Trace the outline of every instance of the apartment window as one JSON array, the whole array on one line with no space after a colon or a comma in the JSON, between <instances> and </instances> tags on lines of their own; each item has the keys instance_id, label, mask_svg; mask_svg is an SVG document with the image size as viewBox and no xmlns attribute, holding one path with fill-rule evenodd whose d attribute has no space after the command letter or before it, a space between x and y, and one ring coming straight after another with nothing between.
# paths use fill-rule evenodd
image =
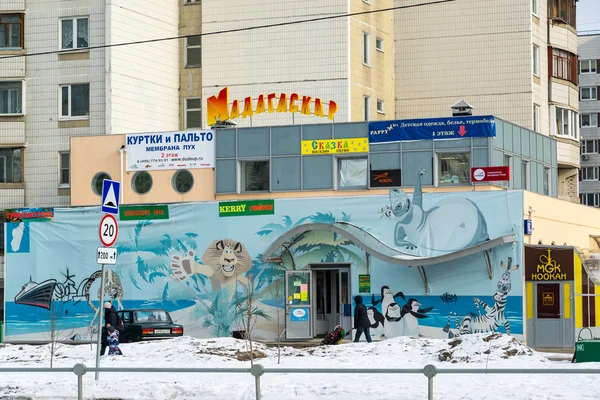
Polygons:
<instances>
[{"instance_id":1,"label":"apartment window","mask_svg":"<svg viewBox=\"0 0 600 400\"><path fill-rule=\"evenodd\" d=\"M530 174L529 165L529 161L522 161L521 172L521 188L525 190L529 190L530 188L530 177L529 179Z\"/></svg>"},{"instance_id":2,"label":"apartment window","mask_svg":"<svg viewBox=\"0 0 600 400\"><path fill-rule=\"evenodd\" d=\"M534 103L533 108L533 130L536 132L540 132L540 106Z\"/></svg>"},{"instance_id":3,"label":"apartment window","mask_svg":"<svg viewBox=\"0 0 600 400\"><path fill-rule=\"evenodd\" d=\"M597 112L592 114L581 114L581 127L597 127L598 125L598 116Z\"/></svg>"},{"instance_id":4,"label":"apartment window","mask_svg":"<svg viewBox=\"0 0 600 400\"><path fill-rule=\"evenodd\" d=\"M369 33L363 32L363 64L370 66L370 37Z\"/></svg>"},{"instance_id":5,"label":"apartment window","mask_svg":"<svg viewBox=\"0 0 600 400\"><path fill-rule=\"evenodd\" d=\"M368 163L366 157L360 158L338 158L338 188L367 188L368 183L367 178Z\"/></svg>"},{"instance_id":6,"label":"apartment window","mask_svg":"<svg viewBox=\"0 0 600 400\"><path fill-rule=\"evenodd\" d=\"M539 65L540 61L539 50L539 46L535 45L534 44L532 50L533 57L533 61L532 59L533 65L533 73L534 75L539 77Z\"/></svg>"},{"instance_id":7,"label":"apartment window","mask_svg":"<svg viewBox=\"0 0 600 400\"><path fill-rule=\"evenodd\" d=\"M377 113L381 114L385 114L385 105L383 100L377 100L376 105L376 107Z\"/></svg>"},{"instance_id":8,"label":"apartment window","mask_svg":"<svg viewBox=\"0 0 600 400\"><path fill-rule=\"evenodd\" d=\"M61 19L60 24L61 40L60 45L61 50L76 49L85 49L89 47L89 34L88 17L78 18Z\"/></svg>"},{"instance_id":9,"label":"apartment window","mask_svg":"<svg viewBox=\"0 0 600 400\"><path fill-rule=\"evenodd\" d=\"M583 74L597 73L597 60L581 60L580 63L580 73Z\"/></svg>"},{"instance_id":10,"label":"apartment window","mask_svg":"<svg viewBox=\"0 0 600 400\"><path fill-rule=\"evenodd\" d=\"M598 193L589 193L587 194L580 194L580 196L581 204L589 206L598 207L600 206L600 197Z\"/></svg>"},{"instance_id":11,"label":"apartment window","mask_svg":"<svg viewBox=\"0 0 600 400\"><path fill-rule=\"evenodd\" d=\"M377 51L384 52L384 42L382 38L377 37L376 40L376 46L375 46Z\"/></svg>"},{"instance_id":12,"label":"apartment window","mask_svg":"<svg viewBox=\"0 0 600 400\"><path fill-rule=\"evenodd\" d=\"M543 182L543 194L549 196L551 192L550 181L550 168L546 167L544 167Z\"/></svg>"},{"instance_id":13,"label":"apartment window","mask_svg":"<svg viewBox=\"0 0 600 400\"><path fill-rule=\"evenodd\" d=\"M577 140L577 123L578 117L577 113L571 110L558 107L555 108L556 116L556 134L562 136L569 136Z\"/></svg>"},{"instance_id":14,"label":"apartment window","mask_svg":"<svg viewBox=\"0 0 600 400\"><path fill-rule=\"evenodd\" d=\"M270 177L269 160L257 160L255 161L240 161L241 179L241 192L251 192L270 191Z\"/></svg>"},{"instance_id":15,"label":"apartment window","mask_svg":"<svg viewBox=\"0 0 600 400\"><path fill-rule=\"evenodd\" d=\"M369 121L371 118L371 98L368 96L363 96L363 103L364 119L365 121Z\"/></svg>"},{"instance_id":16,"label":"apartment window","mask_svg":"<svg viewBox=\"0 0 600 400\"><path fill-rule=\"evenodd\" d=\"M440 185L463 184L470 184L470 152L461 152L459 153L438 153L438 165L439 183Z\"/></svg>"},{"instance_id":17,"label":"apartment window","mask_svg":"<svg viewBox=\"0 0 600 400\"><path fill-rule=\"evenodd\" d=\"M582 167L581 170L582 177L582 181L597 181L598 179L598 167Z\"/></svg>"},{"instance_id":18,"label":"apartment window","mask_svg":"<svg viewBox=\"0 0 600 400\"><path fill-rule=\"evenodd\" d=\"M60 111L61 118L74 118L89 117L89 84L75 84L71 85L65 85L60 87L60 95L61 113Z\"/></svg>"},{"instance_id":19,"label":"apartment window","mask_svg":"<svg viewBox=\"0 0 600 400\"><path fill-rule=\"evenodd\" d=\"M202 41L202 35L196 35L194 36L190 36L186 38L186 64L185 62L186 67L200 67L202 58L202 49L201 45Z\"/></svg>"},{"instance_id":20,"label":"apartment window","mask_svg":"<svg viewBox=\"0 0 600 400\"><path fill-rule=\"evenodd\" d=\"M583 101L593 100L597 100L597 87L581 87L580 90L580 100Z\"/></svg>"},{"instance_id":21,"label":"apartment window","mask_svg":"<svg viewBox=\"0 0 600 400\"><path fill-rule=\"evenodd\" d=\"M20 49L24 48L24 14L0 14L0 49Z\"/></svg>"},{"instance_id":22,"label":"apartment window","mask_svg":"<svg viewBox=\"0 0 600 400\"><path fill-rule=\"evenodd\" d=\"M201 98L190 98L185 100L186 102L185 127L185 129L197 128L201 128L201 116L202 118L201 109Z\"/></svg>"},{"instance_id":23,"label":"apartment window","mask_svg":"<svg viewBox=\"0 0 600 400\"><path fill-rule=\"evenodd\" d=\"M145 171L137 171L133 176L131 181L131 185L132 189L136 194L143 195L147 194L151 190L153 182L152 177L149 172Z\"/></svg>"},{"instance_id":24,"label":"apartment window","mask_svg":"<svg viewBox=\"0 0 600 400\"><path fill-rule=\"evenodd\" d=\"M185 4L201 4L201 0L185 0Z\"/></svg>"},{"instance_id":25,"label":"apartment window","mask_svg":"<svg viewBox=\"0 0 600 400\"><path fill-rule=\"evenodd\" d=\"M0 84L0 114L6 115L23 114L22 109L23 87L23 82L19 81L2 81Z\"/></svg>"},{"instance_id":26,"label":"apartment window","mask_svg":"<svg viewBox=\"0 0 600 400\"><path fill-rule=\"evenodd\" d=\"M576 0L548 0L548 7L550 15L550 18L570 25L574 28L576 28L576 6L575 4Z\"/></svg>"},{"instance_id":27,"label":"apartment window","mask_svg":"<svg viewBox=\"0 0 600 400\"><path fill-rule=\"evenodd\" d=\"M532 0L532 12L534 15L538 15L538 0Z\"/></svg>"},{"instance_id":28,"label":"apartment window","mask_svg":"<svg viewBox=\"0 0 600 400\"><path fill-rule=\"evenodd\" d=\"M59 186L66 187L70 185L70 152L59 152Z\"/></svg>"},{"instance_id":29,"label":"apartment window","mask_svg":"<svg viewBox=\"0 0 600 400\"><path fill-rule=\"evenodd\" d=\"M581 153L584 154L597 154L598 152L598 141L594 140L585 140L581 141Z\"/></svg>"},{"instance_id":30,"label":"apartment window","mask_svg":"<svg viewBox=\"0 0 600 400\"><path fill-rule=\"evenodd\" d=\"M22 165L23 155L22 157L23 150L20 148L0 148L0 183L19 183L23 182Z\"/></svg>"},{"instance_id":31,"label":"apartment window","mask_svg":"<svg viewBox=\"0 0 600 400\"><path fill-rule=\"evenodd\" d=\"M552 56L551 75L556 78L567 80L575 84L578 82L577 64L577 56L569 52L554 48L550 48Z\"/></svg>"}]
</instances>

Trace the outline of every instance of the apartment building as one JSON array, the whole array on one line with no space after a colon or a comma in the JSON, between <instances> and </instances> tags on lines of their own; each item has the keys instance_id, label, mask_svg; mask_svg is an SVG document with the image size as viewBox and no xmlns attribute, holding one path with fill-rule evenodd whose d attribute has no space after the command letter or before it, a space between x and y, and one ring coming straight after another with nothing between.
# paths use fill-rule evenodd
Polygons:
<instances>
[{"instance_id":1,"label":"apartment building","mask_svg":"<svg viewBox=\"0 0 600 400\"><path fill-rule=\"evenodd\" d=\"M474 114L483 115L492 114L516 124L556 138L558 142L558 176L556 180L546 179L549 186L557 185L559 198L579 203L577 173L580 163L579 148L577 60L576 0L507 0L491 2L486 0L464 0L423 7L408 8L395 11L395 40L396 118L417 118L450 115L450 106L462 99L474 107ZM529 183L533 174L542 174L546 172L532 170L530 165L518 156L522 143L511 143L514 152L504 159L505 165L511 166L513 176L525 176ZM421 2L415 0L401 3L408 6ZM553 188L548 186L544 193L553 193Z\"/></svg>"},{"instance_id":2,"label":"apartment building","mask_svg":"<svg viewBox=\"0 0 600 400\"><path fill-rule=\"evenodd\" d=\"M579 63L581 142L580 198L582 204L596 207L600 207L600 177L599 173L600 165L600 129L598 123L600 116L600 99L598 91L600 90L600 32L581 32L578 39Z\"/></svg>"}]
</instances>

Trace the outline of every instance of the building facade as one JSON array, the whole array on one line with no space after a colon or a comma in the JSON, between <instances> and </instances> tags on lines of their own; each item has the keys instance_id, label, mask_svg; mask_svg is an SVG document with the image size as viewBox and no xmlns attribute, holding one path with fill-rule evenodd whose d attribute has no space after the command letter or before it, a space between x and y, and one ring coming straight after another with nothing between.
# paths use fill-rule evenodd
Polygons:
<instances>
[{"instance_id":1,"label":"building facade","mask_svg":"<svg viewBox=\"0 0 600 400\"><path fill-rule=\"evenodd\" d=\"M600 99L598 92L600 85L600 32L590 33L591 34L579 33L579 68L580 90L581 130L582 141L581 148L580 195L582 204L596 207L600 207L600 177L599 173L600 163L600 150L599 146L600 136L600 129L598 123L600 116Z\"/></svg>"},{"instance_id":2,"label":"building facade","mask_svg":"<svg viewBox=\"0 0 600 400\"><path fill-rule=\"evenodd\" d=\"M578 201L577 170L579 166L579 145L577 63L577 37L575 15L575 0L510 0L492 3L484 0L471 0L424 7L395 10L396 27L395 31L396 104L396 118L411 118L450 115L450 106L462 98L474 107L474 112L479 115L491 114L531 130L555 137L558 142L559 177L557 181L559 197L571 201Z\"/></svg>"}]
</instances>

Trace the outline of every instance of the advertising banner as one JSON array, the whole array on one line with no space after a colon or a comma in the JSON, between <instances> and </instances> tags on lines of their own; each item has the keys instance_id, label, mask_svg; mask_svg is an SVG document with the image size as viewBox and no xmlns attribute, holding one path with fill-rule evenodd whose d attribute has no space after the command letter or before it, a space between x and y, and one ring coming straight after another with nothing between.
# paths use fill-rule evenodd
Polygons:
<instances>
[{"instance_id":1,"label":"advertising banner","mask_svg":"<svg viewBox=\"0 0 600 400\"><path fill-rule=\"evenodd\" d=\"M401 187L401 169L390 169L388 170L370 170L370 187Z\"/></svg>"},{"instance_id":2,"label":"advertising banner","mask_svg":"<svg viewBox=\"0 0 600 400\"><path fill-rule=\"evenodd\" d=\"M510 167L506 166L494 166L492 167L477 167L471 168L471 182L483 182L506 181L510 181Z\"/></svg>"},{"instance_id":3,"label":"advertising banner","mask_svg":"<svg viewBox=\"0 0 600 400\"><path fill-rule=\"evenodd\" d=\"M480 137L496 137L496 131L495 120L493 116L465 116L463 117L455 117L388 121L374 122L368 122L369 138L369 143L385 143L416 140L453 139Z\"/></svg>"},{"instance_id":4,"label":"advertising banner","mask_svg":"<svg viewBox=\"0 0 600 400\"><path fill-rule=\"evenodd\" d=\"M348 139L339 139L317 140L308 140L302 141L302 155L334 154L347 153L366 153L369 149L369 143L367 138L352 138Z\"/></svg>"},{"instance_id":5,"label":"advertising banner","mask_svg":"<svg viewBox=\"0 0 600 400\"><path fill-rule=\"evenodd\" d=\"M245 201L237 201L219 202L219 216L222 217L241 216L262 215L272 215L275 213L274 200L249 200Z\"/></svg>"},{"instance_id":6,"label":"advertising banner","mask_svg":"<svg viewBox=\"0 0 600 400\"><path fill-rule=\"evenodd\" d=\"M46 222L54 220L54 208L17 208L15 209L6 209L5 214L6 222L13 222L17 223L22 222Z\"/></svg>"},{"instance_id":7,"label":"advertising banner","mask_svg":"<svg viewBox=\"0 0 600 400\"><path fill-rule=\"evenodd\" d=\"M215 164L215 147L214 132L210 130L186 131L131 134L126 135L126 153L126 171L192 169L203 168L213 168Z\"/></svg>"}]
</instances>

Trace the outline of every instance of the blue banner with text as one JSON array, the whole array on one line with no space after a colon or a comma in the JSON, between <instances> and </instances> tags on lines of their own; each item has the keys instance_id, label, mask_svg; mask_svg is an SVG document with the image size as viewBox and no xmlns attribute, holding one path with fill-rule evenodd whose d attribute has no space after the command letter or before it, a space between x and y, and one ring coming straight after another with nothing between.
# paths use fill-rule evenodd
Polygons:
<instances>
[{"instance_id":1,"label":"blue banner with text","mask_svg":"<svg viewBox=\"0 0 600 400\"><path fill-rule=\"evenodd\" d=\"M465 116L463 117L455 117L388 121L372 122L368 122L369 138L369 143L385 143L418 140L449 139L471 138L478 137L496 137L496 128L494 116Z\"/></svg>"}]
</instances>

